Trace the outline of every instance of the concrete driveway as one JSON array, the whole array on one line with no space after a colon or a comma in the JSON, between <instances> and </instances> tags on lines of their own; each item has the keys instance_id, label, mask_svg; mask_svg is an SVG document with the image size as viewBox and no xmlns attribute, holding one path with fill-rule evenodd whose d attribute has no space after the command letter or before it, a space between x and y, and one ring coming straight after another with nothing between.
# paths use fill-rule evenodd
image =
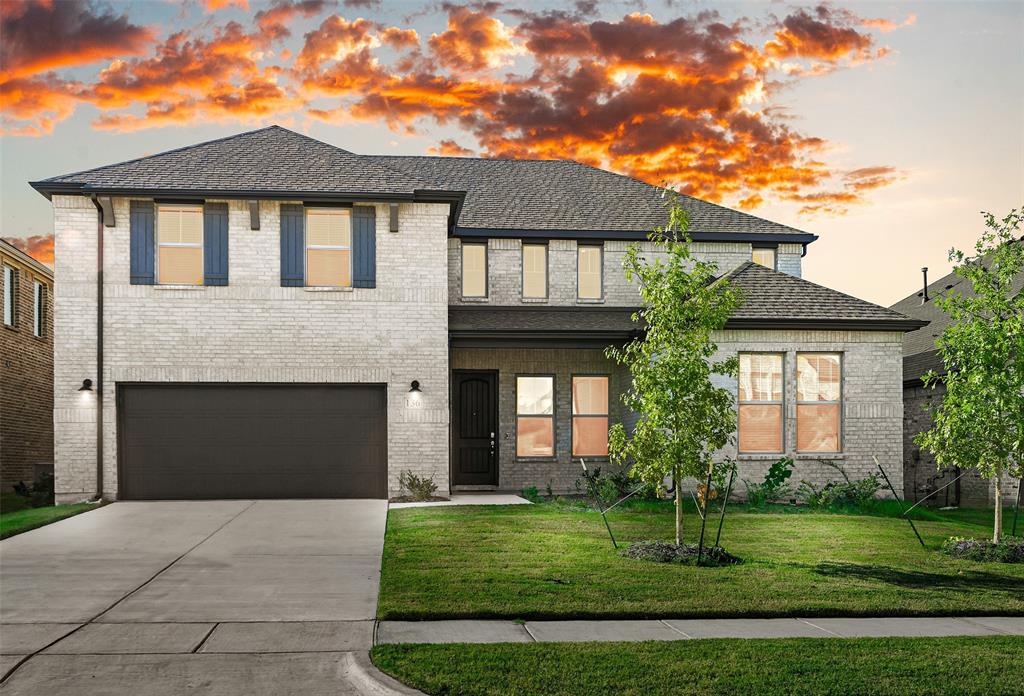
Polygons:
<instances>
[{"instance_id":1,"label":"concrete driveway","mask_svg":"<svg viewBox=\"0 0 1024 696\"><path fill-rule=\"evenodd\" d=\"M121 502L0 542L0 674L9 675L2 687L3 693L176 694L192 687L208 694L373 693L373 670L365 656L371 644L388 503L374 500L284 501Z\"/></svg>"}]
</instances>

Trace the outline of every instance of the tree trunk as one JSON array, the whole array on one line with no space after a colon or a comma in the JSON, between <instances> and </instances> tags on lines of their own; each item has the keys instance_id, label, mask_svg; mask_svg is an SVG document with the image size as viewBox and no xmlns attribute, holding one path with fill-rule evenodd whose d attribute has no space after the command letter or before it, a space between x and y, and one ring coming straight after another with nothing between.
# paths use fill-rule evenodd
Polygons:
<instances>
[{"instance_id":1,"label":"tree trunk","mask_svg":"<svg viewBox=\"0 0 1024 696\"><path fill-rule=\"evenodd\" d=\"M995 499L994 522L993 543L1000 543L1002 536L1003 517L1002 488L1002 481L1001 470L997 469L995 475Z\"/></svg>"},{"instance_id":2,"label":"tree trunk","mask_svg":"<svg viewBox=\"0 0 1024 696\"><path fill-rule=\"evenodd\" d=\"M673 480L675 491L675 542L677 546L682 545L682 501L681 482L678 475L678 468L673 471Z\"/></svg>"}]
</instances>

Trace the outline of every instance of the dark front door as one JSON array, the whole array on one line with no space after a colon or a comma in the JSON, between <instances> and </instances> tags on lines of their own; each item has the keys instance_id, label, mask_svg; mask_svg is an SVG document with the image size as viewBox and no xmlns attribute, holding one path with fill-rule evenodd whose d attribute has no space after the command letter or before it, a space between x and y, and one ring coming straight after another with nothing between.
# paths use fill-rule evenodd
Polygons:
<instances>
[{"instance_id":1,"label":"dark front door","mask_svg":"<svg viewBox=\"0 0 1024 696\"><path fill-rule=\"evenodd\" d=\"M497 456L497 404L496 399L497 373L488 371L455 371L453 381L454 402L453 407L453 442L454 458L453 485L498 485Z\"/></svg>"},{"instance_id":2,"label":"dark front door","mask_svg":"<svg viewBox=\"0 0 1024 696\"><path fill-rule=\"evenodd\" d=\"M387 497L387 448L386 393L383 385L275 384L118 384L120 499L381 498Z\"/></svg>"}]
</instances>

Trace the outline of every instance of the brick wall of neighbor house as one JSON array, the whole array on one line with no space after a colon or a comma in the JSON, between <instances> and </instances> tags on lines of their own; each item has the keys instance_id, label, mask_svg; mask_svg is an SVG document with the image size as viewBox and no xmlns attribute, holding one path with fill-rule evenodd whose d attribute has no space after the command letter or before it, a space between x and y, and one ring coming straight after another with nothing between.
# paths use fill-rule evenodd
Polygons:
<instances>
[{"instance_id":1,"label":"brick wall of neighbor house","mask_svg":"<svg viewBox=\"0 0 1024 696\"><path fill-rule=\"evenodd\" d=\"M929 493L953 481L959 472L954 469L938 470L933 454L913 443L914 436L932 427L933 421L927 408L937 406L945 394L945 387L941 383L934 389L917 386L907 387L903 390L904 408L904 495L907 500L916 502ZM976 470L971 470L950 486L924 503L933 506L957 505L956 489L959 485L959 505L967 507L982 507L992 505L994 500L994 487L990 481L982 478ZM1004 494L1011 505L1016 493L1017 481L1006 477L1004 481Z\"/></svg>"},{"instance_id":2,"label":"brick wall of neighbor house","mask_svg":"<svg viewBox=\"0 0 1024 696\"><path fill-rule=\"evenodd\" d=\"M53 407L53 281L12 254L0 253L0 262L17 270L19 275L17 291L17 318L14 326L0 326L0 488L10 492L10 486L20 481L31 483L40 474L52 468L54 452ZM46 284L46 321L42 337L34 336L34 284L37 280ZM0 273L0 291L3 285L3 277Z\"/></svg>"},{"instance_id":3,"label":"brick wall of neighbor house","mask_svg":"<svg viewBox=\"0 0 1024 696\"><path fill-rule=\"evenodd\" d=\"M116 227L105 229L105 284L104 465L106 498L117 494L115 383L123 381L188 382L355 382L388 384L389 489L395 494L399 472L405 469L433 477L443 491L448 485L447 205L414 203L400 205L400 232L389 233L387 205L377 205L377 288L327 291L279 286L279 201L260 201L261 230L250 230L248 209L244 201L229 201L229 286L183 289L129 284L129 199L114 199ZM56 292L56 467L58 499L67 501L92 495L95 489L95 435L96 395L76 392L83 378L95 378L96 302L96 209L83 197L53 196L57 272L62 281ZM409 383L416 378L423 386L420 400L408 400Z\"/></svg>"},{"instance_id":4,"label":"brick wall of neighbor house","mask_svg":"<svg viewBox=\"0 0 1024 696\"><path fill-rule=\"evenodd\" d=\"M568 349L454 348L451 355L452 369L490 369L499 371L498 398L499 422L499 489L520 490L525 487L536 486L542 493L549 484L555 493L575 493L575 483L581 476L581 466L571 455L571 375L576 374L609 374L609 406L612 423L623 418L623 407L618 396L628 384L628 372L606 359L601 349ZM517 459L516 454L516 374L553 374L555 378L555 457L551 459ZM597 459L587 458L594 465L607 467L607 463Z\"/></svg>"},{"instance_id":5,"label":"brick wall of neighbor house","mask_svg":"<svg viewBox=\"0 0 1024 696\"><path fill-rule=\"evenodd\" d=\"M785 454L794 458L796 465L792 479L794 487L804 478L819 486L842 477L835 471L817 460L824 458L838 463L853 480L877 471L872 457L876 456L898 492L903 490L903 463L902 334L897 332L776 330L724 330L715 337L720 349L716 359L739 352L784 352L785 406ZM795 451L796 433L796 352L841 352L843 356L843 410L842 453L833 456L802 454ZM739 457L739 477L760 482L769 467L780 455L744 455ZM737 379L721 377L717 382L736 393ZM730 447L718 456L736 456L735 447ZM744 488L741 482L737 487L742 496Z\"/></svg>"},{"instance_id":6,"label":"brick wall of neighbor house","mask_svg":"<svg viewBox=\"0 0 1024 696\"><path fill-rule=\"evenodd\" d=\"M449 296L452 304L478 304L482 302L499 305L537 304L558 305L594 304L593 300L577 301L576 274L577 244L574 240L551 240L548 244L548 267L549 296L546 300L522 299L522 240L498 238L488 239L488 298L484 300L476 298L463 299L461 295L461 240L449 239L448 254L449 280ZM608 240L604 244L603 264L604 274L604 304L615 306L636 306L639 301L636 288L627 284L621 267L629 242ZM694 253L700 258L715 262L723 273L752 258L751 243L695 242ZM777 256L778 270L800 278L802 244L780 244ZM653 244L642 241L641 246L650 257L654 255Z\"/></svg>"}]
</instances>

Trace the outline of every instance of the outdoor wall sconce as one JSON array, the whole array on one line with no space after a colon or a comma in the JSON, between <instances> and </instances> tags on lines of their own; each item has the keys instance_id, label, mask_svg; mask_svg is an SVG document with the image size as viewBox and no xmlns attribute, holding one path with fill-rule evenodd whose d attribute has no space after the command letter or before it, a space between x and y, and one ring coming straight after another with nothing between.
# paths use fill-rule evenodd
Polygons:
<instances>
[{"instance_id":1,"label":"outdoor wall sconce","mask_svg":"<svg viewBox=\"0 0 1024 696\"><path fill-rule=\"evenodd\" d=\"M77 391L82 392L89 392L93 391L92 380L87 378L83 380L82 385Z\"/></svg>"},{"instance_id":2,"label":"outdoor wall sconce","mask_svg":"<svg viewBox=\"0 0 1024 696\"><path fill-rule=\"evenodd\" d=\"M417 380L413 380L411 383L410 393L421 393L420 382Z\"/></svg>"}]
</instances>

